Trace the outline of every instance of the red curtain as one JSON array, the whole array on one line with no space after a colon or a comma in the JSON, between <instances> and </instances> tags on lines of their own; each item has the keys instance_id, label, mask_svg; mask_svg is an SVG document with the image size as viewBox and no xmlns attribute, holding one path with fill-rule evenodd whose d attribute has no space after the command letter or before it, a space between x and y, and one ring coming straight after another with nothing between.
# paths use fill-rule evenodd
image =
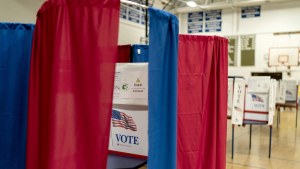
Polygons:
<instances>
[{"instance_id":1,"label":"red curtain","mask_svg":"<svg viewBox=\"0 0 300 169\"><path fill-rule=\"evenodd\" d=\"M214 36L179 35L179 51L178 74L178 116L177 169L225 169L226 161L226 151L227 95L227 70L228 63L227 46L228 42L225 38Z\"/></svg>"},{"instance_id":2,"label":"red curtain","mask_svg":"<svg viewBox=\"0 0 300 169\"><path fill-rule=\"evenodd\" d=\"M125 63L130 62L131 52L131 45L119 45L118 48L118 55L117 62L121 63Z\"/></svg>"},{"instance_id":3,"label":"red curtain","mask_svg":"<svg viewBox=\"0 0 300 169\"><path fill-rule=\"evenodd\" d=\"M43 4L38 13L32 51L29 91L28 129L27 146L27 156L26 163L27 169L102 169L106 168L111 113L112 109L112 99L115 64L118 50L117 42L118 36L119 8L120 4L119 0L49 0Z\"/></svg>"}]
</instances>

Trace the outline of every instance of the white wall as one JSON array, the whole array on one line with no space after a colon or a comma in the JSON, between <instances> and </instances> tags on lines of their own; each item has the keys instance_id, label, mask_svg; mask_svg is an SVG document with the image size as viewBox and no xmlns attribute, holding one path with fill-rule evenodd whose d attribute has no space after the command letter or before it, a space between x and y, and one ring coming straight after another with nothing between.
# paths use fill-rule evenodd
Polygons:
<instances>
[{"instance_id":1,"label":"white wall","mask_svg":"<svg viewBox=\"0 0 300 169\"><path fill-rule=\"evenodd\" d=\"M300 24L299 20L300 16L300 1L292 1L294 2L277 3L265 4L261 6L261 17L241 19L240 8L230 8L222 10L222 32L214 33L203 33L200 35L213 35L226 36L233 35L256 34L256 43L255 62L255 66L241 67L240 64L240 53L237 59L238 63L238 67L229 67L229 75L234 76L234 75L247 77L251 75L251 72L273 71L285 71L287 68L268 68L264 58L268 56L269 47L300 47L300 34L286 35L273 35L274 32L281 32L300 31ZM187 14L179 14L180 24L180 33L185 34L187 33ZM300 79L300 67L292 67L292 72L290 78L285 72L283 75L285 79Z\"/></svg>"},{"instance_id":2,"label":"white wall","mask_svg":"<svg viewBox=\"0 0 300 169\"><path fill-rule=\"evenodd\" d=\"M35 23L36 19L36 14L40 6L42 5L43 1L41 0L0 0L0 22L10 22L29 23Z\"/></svg>"}]
</instances>

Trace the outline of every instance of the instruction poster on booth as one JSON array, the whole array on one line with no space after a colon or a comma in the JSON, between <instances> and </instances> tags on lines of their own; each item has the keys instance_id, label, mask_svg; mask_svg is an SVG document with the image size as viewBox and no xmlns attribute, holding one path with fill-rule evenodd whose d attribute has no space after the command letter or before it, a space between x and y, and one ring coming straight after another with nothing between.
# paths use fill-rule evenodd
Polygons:
<instances>
[{"instance_id":1,"label":"instruction poster on booth","mask_svg":"<svg viewBox=\"0 0 300 169\"><path fill-rule=\"evenodd\" d=\"M148 63L117 63L116 66L115 78L114 87L113 104L120 104L141 105L148 105Z\"/></svg>"}]
</instances>

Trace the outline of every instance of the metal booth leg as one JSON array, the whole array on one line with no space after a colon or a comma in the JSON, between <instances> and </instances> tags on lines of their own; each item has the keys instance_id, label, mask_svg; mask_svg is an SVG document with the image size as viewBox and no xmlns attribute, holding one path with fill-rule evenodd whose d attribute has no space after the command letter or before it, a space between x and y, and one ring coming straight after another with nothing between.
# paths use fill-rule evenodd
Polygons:
<instances>
[{"instance_id":1,"label":"metal booth leg","mask_svg":"<svg viewBox=\"0 0 300 169\"><path fill-rule=\"evenodd\" d=\"M252 140L252 124L250 124L250 132L249 145L249 150L251 150Z\"/></svg>"},{"instance_id":2,"label":"metal booth leg","mask_svg":"<svg viewBox=\"0 0 300 169\"><path fill-rule=\"evenodd\" d=\"M280 124L280 116L281 112L280 111L280 106L279 108L278 115L277 119L278 117L278 122L277 129Z\"/></svg>"},{"instance_id":3,"label":"metal booth leg","mask_svg":"<svg viewBox=\"0 0 300 169\"><path fill-rule=\"evenodd\" d=\"M269 159L271 156L271 151L272 145L271 147L272 141L272 126L270 126L270 130L269 143Z\"/></svg>"},{"instance_id":4,"label":"metal booth leg","mask_svg":"<svg viewBox=\"0 0 300 169\"><path fill-rule=\"evenodd\" d=\"M296 129L297 127L298 115L298 105L296 105Z\"/></svg>"},{"instance_id":5,"label":"metal booth leg","mask_svg":"<svg viewBox=\"0 0 300 169\"><path fill-rule=\"evenodd\" d=\"M234 125L232 125L232 157L231 157L233 160L234 156Z\"/></svg>"}]
</instances>

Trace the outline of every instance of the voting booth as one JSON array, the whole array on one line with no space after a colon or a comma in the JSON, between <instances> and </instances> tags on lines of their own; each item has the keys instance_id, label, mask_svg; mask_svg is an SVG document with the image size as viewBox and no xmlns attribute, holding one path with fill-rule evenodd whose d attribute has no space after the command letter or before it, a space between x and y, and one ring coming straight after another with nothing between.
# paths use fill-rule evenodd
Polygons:
<instances>
[{"instance_id":1,"label":"voting booth","mask_svg":"<svg viewBox=\"0 0 300 169\"><path fill-rule=\"evenodd\" d=\"M269 151L269 159L271 155L272 128L274 115L275 115L275 104L276 100L277 84L276 80L272 79L267 76L262 76L260 77L250 77L247 81L244 79L235 79L233 87L232 107L232 117L231 115L232 123L232 159L234 152L234 128L236 125L241 126L250 125L249 149L251 149L252 125L268 125L270 128Z\"/></svg>"},{"instance_id":2,"label":"voting booth","mask_svg":"<svg viewBox=\"0 0 300 169\"><path fill-rule=\"evenodd\" d=\"M109 149L110 153L129 156L139 158L146 159L148 151L148 133L147 135L148 127L148 63L117 63L116 68L113 99L113 107L111 119L111 127L110 134Z\"/></svg>"},{"instance_id":3,"label":"voting booth","mask_svg":"<svg viewBox=\"0 0 300 169\"><path fill-rule=\"evenodd\" d=\"M280 82L279 80L278 94L276 100L276 111L278 112L277 121L277 127L279 126L280 122L280 116L281 112L280 109L283 108L288 108L292 109L295 108L296 112L296 117L295 121L296 125L297 128L298 110L298 84L296 80L281 80Z\"/></svg>"}]
</instances>

